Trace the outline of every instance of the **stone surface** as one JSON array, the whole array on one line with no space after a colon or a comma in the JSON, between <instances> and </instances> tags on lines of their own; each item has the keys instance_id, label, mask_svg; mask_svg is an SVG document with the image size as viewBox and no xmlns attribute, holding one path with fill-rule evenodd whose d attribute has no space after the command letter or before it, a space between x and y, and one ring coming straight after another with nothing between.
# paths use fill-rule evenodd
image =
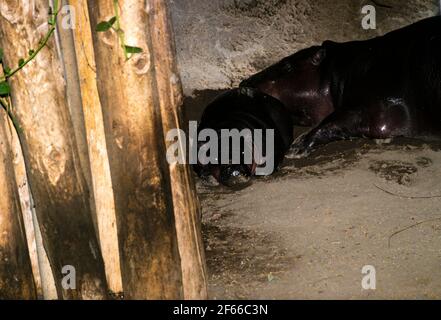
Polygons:
<instances>
[{"instance_id":1,"label":"stone surface","mask_svg":"<svg viewBox=\"0 0 441 320\"><path fill-rule=\"evenodd\" d=\"M377 29L366 31L361 26L362 15L361 8L365 5L373 4L372 1L360 0L341 0L337 1L319 0L315 1L301 0L170 0L177 45L178 59L186 95L191 95L194 90L219 89L229 88L250 75L268 66L282 58L298 50L321 42L325 40L343 41L369 38L406 25L425 17L432 16L438 13L437 1L433 0L376 0L393 8L377 7Z\"/></svg>"}]
</instances>

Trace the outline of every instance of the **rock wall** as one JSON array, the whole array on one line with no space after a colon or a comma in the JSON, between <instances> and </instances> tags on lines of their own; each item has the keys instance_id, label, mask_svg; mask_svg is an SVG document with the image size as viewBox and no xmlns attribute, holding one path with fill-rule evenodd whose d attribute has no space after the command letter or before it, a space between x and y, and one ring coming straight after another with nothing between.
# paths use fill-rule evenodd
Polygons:
<instances>
[{"instance_id":1,"label":"rock wall","mask_svg":"<svg viewBox=\"0 0 441 320\"><path fill-rule=\"evenodd\" d=\"M369 38L409 24L422 18L438 14L438 0L379 0L375 1L363 0L193 0L169 0L174 24L179 65L186 95L192 95L195 90L220 89L228 88L238 84L241 80L298 50L321 42L325 40L344 41ZM377 29L366 31L361 26L363 15L360 9L365 5L376 5L377 14Z\"/></svg>"}]
</instances>

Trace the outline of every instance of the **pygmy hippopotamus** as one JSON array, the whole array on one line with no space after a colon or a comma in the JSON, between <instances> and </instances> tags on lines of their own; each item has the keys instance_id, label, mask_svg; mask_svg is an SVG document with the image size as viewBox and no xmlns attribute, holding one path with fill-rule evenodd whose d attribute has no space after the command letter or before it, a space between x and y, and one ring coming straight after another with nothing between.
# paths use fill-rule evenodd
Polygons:
<instances>
[{"instance_id":1,"label":"pygmy hippopotamus","mask_svg":"<svg viewBox=\"0 0 441 320\"><path fill-rule=\"evenodd\" d=\"M385 139L397 137L428 138L441 137L441 17L435 16L379 37L364 41L356 41L341 43L326 41L320 46L308 48L282 60L278 63L242 82L241 86L253 87L281 101L292 115L294 124L302 126L313 126L313 129L295 140L287 156L297 158L307 156L314 148L333 141L361 137L377 139Z\"/></svg>"},{"instance_id":2,"label":"pygmy hippopotamus","mask_svg":"<svg viewBox=\"0 0 441 320\"><path fill-rule=\"evenodd\" d=\"M293 124L289 113L280 101L256 89L241 87L226 92L215 99L205 110L198 128L198 136L203 139L198 144L198 154L208 154L209 162L201 163L200 156L198 164L194 167L199 176L203 178L214 177L221 183L228 186L242 187L247 185L251 176L255 175L260 166L266 166L266 175L271 174L280 164L293 141ZM224 137L223 132L228 130L230 135L233 129L237 129L238 137L235 147L232 137L226 136L226 150L221 148ZM214 149L200 151L209 143L213 143L212 139L217 139ZM207 129L212 130L214 137L205 137L204 133ZM233 154L234 148L241 157L234 161ZM256 130L261 132L260 140L256 135ZM243 134L248 129L249 139ZM266 135L270 130L272 134L270 138ZM249 162L244 158L249 154ZM269 139L272 139L270 147ZM226 159L222 160L226 155Z\"/></svg>"},{"instance_id":3,"label":"pygmy hippopotamus","mask_svg":"<svg viewBox=\"0 0 441 320\"><path fill-rule=\"evenodd\" d=\"M252 112L251 104L257 107L262 103L258 97L273 97L267 108L273 105L277 107L281 115L290 114L293 125L313 127L310 131L296 139L291 146L287 157L298 158L307 156L314 148L332 141L362 137L377 139L400 137L424 138L441 137L441 17L437 16L423 20L411 25L370 40L340 43L326 41L320 46L309 47L296 53L242 82L239 89L225 99L221 97L215 102L217 113L211 112L212 104L208 107L202 119L201 126L220 128L223 117L227 117L235 109L230 106L239 106L240 90L254 89L254 95L247 100L247 112ZM260 114L259 119L264 122L270 120L272 128L278 128L280 124L277 119L266 120L264 114ZM234 121L240 122L241 116L237 116ZM287 126L286 119L282 116L284 122L282 126Z\"/></svg>"}]
</instances>

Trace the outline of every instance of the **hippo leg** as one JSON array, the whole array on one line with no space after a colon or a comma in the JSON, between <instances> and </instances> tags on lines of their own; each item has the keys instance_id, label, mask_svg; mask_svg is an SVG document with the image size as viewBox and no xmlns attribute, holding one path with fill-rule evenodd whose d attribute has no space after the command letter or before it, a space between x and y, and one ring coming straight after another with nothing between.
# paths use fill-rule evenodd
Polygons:
<instances>
[{"instance_id":1,"label":"hippo leg","mask_svg":"<svg viewBox=\"0 0 441 320\"><path fill-rule=\"evenodd\" d=\"M393 104L386 102L351 110L347 109L340 110L333 113L323 120L318 126L295 140L290 149L287 158L301 158L307 156L315 147L329 143L334 141L365 137L373 139L386 139L401 136L405 136L410 137L414 135L415 124L412 121L408 111L408 107L404 104Z\"/></svg>"},{"instance_id":2,"label":"hippo leg","mask_svg":"<svg viewBox=\"0 0 441 320\"><path fill-rule=\"evenodd\" d=\"M294 159L302 158L308 156L315 147L335 141L348 139L362 135L360 131L358 118L360 117L358 113L346 112L345 113L335 112L323 120L323 122L316 127L297 138L292 145L286 156L287 158Z\"/></svg>"}]
</instances>

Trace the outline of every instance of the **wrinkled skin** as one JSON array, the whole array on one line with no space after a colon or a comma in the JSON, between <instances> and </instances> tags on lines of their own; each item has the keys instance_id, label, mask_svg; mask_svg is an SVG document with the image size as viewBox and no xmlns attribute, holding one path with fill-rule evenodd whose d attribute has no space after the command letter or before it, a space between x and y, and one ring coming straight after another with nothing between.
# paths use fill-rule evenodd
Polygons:
<instances>
[{"instance_id":1,"label":"wrinkled skin","mask_svg":"<svg viewBox=\"0 0 441 320\"><path fill-rule=\"evenodd\" d=\"M287 58L245 81L240 85L255 88L280 100L290 112L295 125L315 127L310 131L294 142L287 156L297 158L306 156L314 149L321 145L338 140L364 137L375 139L385 139L397 137L411 137L416 138L441 137L441 17L433 17L371 40L342 43L324 42L322 46L305 49Z\"/></svg>"}]
</instances>

